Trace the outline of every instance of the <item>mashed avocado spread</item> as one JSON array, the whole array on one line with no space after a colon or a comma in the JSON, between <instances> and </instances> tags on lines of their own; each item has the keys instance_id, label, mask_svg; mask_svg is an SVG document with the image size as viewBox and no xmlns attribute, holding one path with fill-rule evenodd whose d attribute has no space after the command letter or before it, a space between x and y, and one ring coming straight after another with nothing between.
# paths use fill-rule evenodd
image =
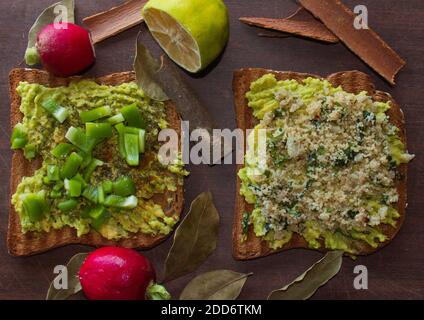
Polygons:
<instances>
[{"instance_id":1,"label":"mashed avocado spread","mask_svg":"<svg viewBox=\"0 0 424 320\"><path fill-rule=\"evenodd\" d=\"M167 127L165 104L147 98L135 83L127 83L116 86L99 85L92 80L73 81L68 87L51 88L22 81L16 89L22 100L20 110L24 114L23 121L15 127L11 139L12 149L23 149L26 159L42 158L42 165L32 176L23 178L12 198L12 203L20 217L23 232L33 231L42 232L69 226L76 229L79 237L95 229L106 238L117 240L138 232L154 235L170 233L178 220L178 214L166 216L161 206L153 201L153 195L175 191L187 174L180 159L167 166L160 163L157 154L160 146L157 137L160 130ZM169 204L174 200L169 198Z\"/></svg>"},{"instance_id":2,"label":"mashed avocado spread","mask_svg":"<svg viewBox=\"0 0 424 320\"><path fill-rule=\"evenodd\" d=\"M386 111L390 109L390 103L376 102L365 92L354 94L348 93L324 80L309 78L300 83L294 80L277 81L274 75L266 74L252 83L246 96L248 103L259 123L248 137L249 148L245 158L245 165L238 173L241 180L240 192L248 203L254 206L253 212L244 214L243 225L252 225L256 235L266 240L271 248L281 248L296 233L304 237L311 248L325 248L344 251L355 255L358 249L358 239L375 248L387 238L378 228L382 224L396 225L399 214L395 208L399 197L396 187L396 180L403 178L398 176L397 165L411 161L413 155L408 154L399 136L398 128L390 123ZM260 132L265 132L265 153L260 152ZM244 239L247 230L244 226Z\"/></svg>"}]
</instances>

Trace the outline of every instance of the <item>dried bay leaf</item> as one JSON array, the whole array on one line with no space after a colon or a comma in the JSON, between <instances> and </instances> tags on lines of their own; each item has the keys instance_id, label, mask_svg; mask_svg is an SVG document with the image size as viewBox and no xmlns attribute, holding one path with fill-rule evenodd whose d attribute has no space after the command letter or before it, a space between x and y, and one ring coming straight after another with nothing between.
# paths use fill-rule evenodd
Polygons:
<instances>
[{"instance_id":1,"label":"dried bay leaf","mask_svg":"<svg viewBox=\"0 0 424 320\"><path fill-rule=\"evenodd\" d=\"M229 270L216 270L214 271L204 273L196 277L192 280L189 283L184 289L180 296L180 300L235 300L239 295L247 279L252 273L246 274L236 272Z\"/></svg>"},{"instance_id":2,"label":"dried bay leaf","mask_svg":"<svg viewBox=\"0 0 424 320\"><path fill-rule=\"evenodd\" d=\"M139 40L139 36L138 35L136 45L136 53L133 66L134 70L136 74L136 82L139 88L141 88L146 95L152 99L160 101L170 100L166 94L162 89L160 85L155 78L155 74L158 72L161 67L160 63L151 55L149 51Z\"/></svg>"},{"instance_id":3,"label":"dried bay leaf","mask_svg":"<svg viewBox=\"0 0 424 320\"><path fill-rule=\"evenodd\" d=\"M87 257L88 253L80 253L75 255L71 258L66 266L67 267L68 283L68 289L56 289L54 286L54 279L51 283L49 289L47 293L46 300L64 300L77 293L82 289L81 286L78 275L81 266Z\"/></svg>"},{"instance_id":4,"label":"dried bay leaf","mask_svg":"<svg viewBox=\"0 0 424 320\"><path fill-rule=\"evenodd\" d=\"M343 254L343 251L328 251L326 255L298 277L291 283L280 289L272 291L268 297L268 300L305 300L310 298L316 291L320 287L326 283L338 273L341 267Z\"/></svg>"},{"instance_id":5,"label":"dried bay leaf","mask_svg":"<svg viewBox=\"0 0 424 320\"><path fill-rule=\"evenodd\" d=\"M213 134L213 129L218 127L208 110L195 92L188 84L181 72L167 56L161 56L160 60L152 56L147 48L142 43L139 36L137 39L137 53L134 62L134 68L136 75L136 81L140 89L150 98L161 101L172 100L183 120L188 121L190 131L197 129L203 129L201 139L211 144L211 150L219 150L218 156L213 156L211 160L207 155L204 155L204 162L213 165L221 162L221 159L232 153L233 149L232 142Z\"/></svg>"},{"instance_id":6,"label":"dried bay leaf","mask_svg":"<svg viewBox=\"0 0 424 320\"><path fill-rule=\"evenodd\" d=\"M216 249L219 224L219 214L213 203L211 192L203 192L192 203L188 213L175 231L174 240L165 262L165 269L163 278L163 282L169 281L196 270L209 256Z\"/></svg>"},{"instance_id":7,"label":"dried bay leaf","mask_svg":"<svg viewBox=\"0 0 424 320\"><path fill-rule=\"evenodd\" d=\"M37 18L30 30L28 34L28 42L26 51L25 56L25 60L28 65L33 65L39 63L39 59L36 47L37 35L46 25L54 23L57 15L60 13L55 11L55 7L62 6L66 8L67 12L68 23L75 23L74 0L63 0L53 4L45 9Z\"/></svg>"}]
</instances>

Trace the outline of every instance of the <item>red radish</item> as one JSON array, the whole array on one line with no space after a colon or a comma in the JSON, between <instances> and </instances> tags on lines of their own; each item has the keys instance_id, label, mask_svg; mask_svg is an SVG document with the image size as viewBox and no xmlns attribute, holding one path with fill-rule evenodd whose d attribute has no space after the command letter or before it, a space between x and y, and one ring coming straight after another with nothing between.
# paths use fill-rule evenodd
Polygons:
<instances>
[{"instance_id":1,"label":"red radish","mask_svg":"<svg viewBox=\"0 0 424 320\"><path fill-rule=\"evenodd\" d=\"M79 272L79 276L83 291L87 298L91 300L145 300L146 290L150 283L155 280L155 272L148 259L134 250L117 247L103 247L92 252L88 256L81 267Z\"/></svg>"},{"instance_id":2,"label":"red radish","mask_svg":"<svg viewBox=\"0 0 424 320\"><path fill-rule=\"evenodd\" d=\"M90 37L89 32L85 29L69 22L66 29L55 28L54 24L48 25L42 29L38 35L36 46L40 56L43 65L46 70L55 75L65 77L77 74L86 69L94 63L95 59L94 49Z\"/></svg>"}]
</instances>

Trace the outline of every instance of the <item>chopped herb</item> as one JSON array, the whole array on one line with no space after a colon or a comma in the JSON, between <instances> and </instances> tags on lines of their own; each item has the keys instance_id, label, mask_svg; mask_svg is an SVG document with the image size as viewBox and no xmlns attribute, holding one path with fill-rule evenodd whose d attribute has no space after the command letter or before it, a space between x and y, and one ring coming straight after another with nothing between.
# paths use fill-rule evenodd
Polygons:
<instances>
[{"instance_id":1,"label":"chopped herb","mask_svg":"<svg viewBox=\"0 0 424 320\"><path fill-rule=\"evenodd\" d=\"M249 213L245 212L243 213L242 224L242 232L243 234L247 234L248 233L249 223Z\"/></svg>"},{"instance_id":2,"label":"chopped herb","mask_svg":"<svg viewBox=\"0 0 424 320\"><path fill-rule=\"evenodd\" d=\"M348 209L347 214L349 217L349 218L354 219L359 212L356 210L349 210Z\"/></svg>"},{"instance_id":3,"label":"chopped herb","mask_svg":"<svg viewBox=\"0 0 424 320\"><path fill-rule=\"evenodd\" d=\"M382 196L381 203L384 204L388 204L388 202L389 196L387 194L383 194Z\"/></svg>"}]
</instances>

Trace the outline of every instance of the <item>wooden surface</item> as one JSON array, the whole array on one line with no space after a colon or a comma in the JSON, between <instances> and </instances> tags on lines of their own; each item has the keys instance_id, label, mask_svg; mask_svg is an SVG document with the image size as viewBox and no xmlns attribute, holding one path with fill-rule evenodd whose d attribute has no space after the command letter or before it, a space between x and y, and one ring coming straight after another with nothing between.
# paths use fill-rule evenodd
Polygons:
<instances>
[{"instance_id":1,"label":"wooden surface","mask_svg":"<svg viewBox=\"0 0 424 320\"><path fill-rule=\"evenodd\" d=\"M243 16L286 17L295 11L296 3L290 0L227 0L231 18L231 39L222 58L204 73L195 77L185 76L215 116L218 124L222 127L235 128L231 85L233 69L244 67L260 67L325 75L338 71L356 69L366 72L371 75L378 89L390 92L405 111L410 152L415 153L417 157L410 166L408 186L408 208L405 224L396 239L387 247L371 256L359 258L355 261L345 257L341 272L315 295L314 299L424 299L424 214L421 209L424 205L424 164L422 159L424 147L424 121L423 104L424 72L423 56L424 4L421 0L398 1L394 0L363 0L369 11L369 23L407 62L406 68L402 70L398 78L396 87L391 87L341 44L327 45L298 38L266 38L257 36L258 30L241 24L236 19ZM13 258L8 255L6 247L6 235L9 195L9 172L11 157L8 139L10 133L9 124L8 71L21 64L26 45L26 35L37 14L53 0L16 0L0 2L0 44L1 48L0 81L0 227L0 299L43 299L53 275L53 266L65 263L73 254L91 249L83 246L70 246L29 258ZM222 165L213 167L203 166L190 166L191 175L186 181L186 200L188 204L199 193L206 190L212 191L216 205L221 215L221 225L218 249L197 272L224 268L242 272L254 272L254 276L249 278L240 298L249 299L263 299L273 289L283 286L317 260L322 254L304 250L295 250L248 262L236 262L231 255L231 232L234 203L235 179L235 165ZM131 69L136 35L141 27L144 41L156 52L160 52L144 26L139 26L104 42L96 45L97 63L88 73L91 77ZM118 4L118 0L76 0L78 22L84 17ZM353 287L354 267L359 264L367 266L369 274L369 290L356 291ZM144 253L153 261L159 273L171 242L169 238L164 244ZM193 274L168 283L168 288L176 297ZM345 0L346 4L351 8L358 2Z\"/></svg>"}]
</instances>

